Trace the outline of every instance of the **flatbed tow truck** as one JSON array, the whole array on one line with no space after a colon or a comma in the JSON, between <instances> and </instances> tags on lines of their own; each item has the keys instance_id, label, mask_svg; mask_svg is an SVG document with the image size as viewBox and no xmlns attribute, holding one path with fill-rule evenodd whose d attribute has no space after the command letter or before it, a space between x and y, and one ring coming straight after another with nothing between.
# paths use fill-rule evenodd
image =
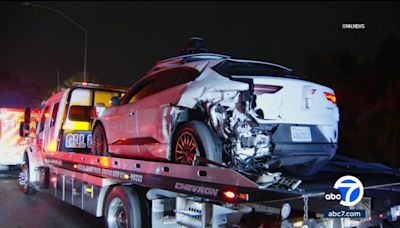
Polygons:
<instances>
[{"instance_id":1,"label":"flatbed tow truck","mask_svg":"<svg viewBox=\"0 0 400 228\"><path fill-rule=\"evenodd\" d=\"M80 208L98 217L104 216L106 227L372 227L395 227L400 219L400 171L375 163L366 163L339 156L335 157L323 170L316 175L308 178L284 175L279 172L267 173L257 176L241 173L225 167L190 166L166 162L141 160L91 155L88 151L90 147L90 127L72 130L67 127L83 124L78 114L85 99L73 97L91 91L91 98L85 110L95 110L96 90L122 95L123 89L91 84L80 83L51 97L45 104L41 116L35 142L25 149L25 160L19 179L22 191L27 194L37 191L47 191L63 201ZM360 203L349 209L365 210L365 216L361 218L326 218L323 214L324 209L341 209L345 210L350 208L339 205L337 201L326 201L324 197L326 192L331 192L335 181L342 175L353 175L362 180L364 187L364 196ZM25 116L25 123L29 123L29 116Z\"/></svg>"}]
</instances>

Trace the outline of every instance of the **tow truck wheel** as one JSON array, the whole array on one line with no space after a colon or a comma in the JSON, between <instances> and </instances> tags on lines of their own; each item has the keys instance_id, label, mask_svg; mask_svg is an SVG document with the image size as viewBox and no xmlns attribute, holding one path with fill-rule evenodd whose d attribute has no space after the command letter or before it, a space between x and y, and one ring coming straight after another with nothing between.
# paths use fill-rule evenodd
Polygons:
<instances>
[{"instance_id":1,"label":"tow truck wheel","mask_svg":"<svg viewBox=\"0 0 400 228\"><path fill-rule=\"evenodd\" d=\"M149 227L149 223L147 202L144 202L145 196L140 197L139 193L133 190L127 186L117 186L112 189L107 198L105 215L105 219L106 227L111 228L134 228Z\"/></svg>"},{"instance_id":2,"label":"tow truck wheel","mask_svg":"<svg viewBox=\"0 0 400 228\"><path fill-rule=\"evenodd\" d=\"M29 177L30 173L29 168L29 164L28 160L25 160L23 164L21 166L21 171L19 175L19 182L20 188L23 193L27 195L35 193L34 192L34 190L32 186L30 186L29 181Z\"/></svg>"},{"instance_id":3,"label":"tow truck wheel","mask_svg":"<svg viewBox=\"0 0 400 228\"><path fill-rule=\"evenodd\" d=\"M172 149L173 161L179 164L194 165L205 165L196 159L196 155L201 156L213 161L220 163L222 160L222 150L220 144L218 144L215 134L214 135L205 123L195 120L183 124L177 131L173 140Z\"/></svg>"},{"instance_id":4,"label":"tow truck wheel","mask_svg":"<svg viewBox=\"0 0 400 228\"><path fill-rule=\"evenodd\" d=\"M92 144L91 153L95 155L102 156L110 156L110 154L108 152L108 148L105 131L103 126L101 124L97 124L93 130L92 139Z\"/></svg>"}]
</instances>

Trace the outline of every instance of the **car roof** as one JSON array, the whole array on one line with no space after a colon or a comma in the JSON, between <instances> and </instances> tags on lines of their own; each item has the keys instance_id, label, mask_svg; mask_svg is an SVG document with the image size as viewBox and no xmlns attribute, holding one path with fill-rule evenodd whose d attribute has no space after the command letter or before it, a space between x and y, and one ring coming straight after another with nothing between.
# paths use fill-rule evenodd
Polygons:
<instances>
[{"instance_id":1,"label":"car roof","mask_svg":"<svg viewBox=\"0 0 400 228\"><path fill-rule=\"evenodd\" d=\"M188 54L170 58L157 62L155 66L147 72L149 73L147 74L153 73L160 70L173 67L182 66L188 63L199 61L215 61L228 60L236 62L251 63L255 63L268 65L280 68L289 71L293 71L293 70L287 67L278 64L267 62L254 60L240 59L231 58L230 56L220 54L212 53L197 53L195 54Z\"/></svg>"}]
</instances>

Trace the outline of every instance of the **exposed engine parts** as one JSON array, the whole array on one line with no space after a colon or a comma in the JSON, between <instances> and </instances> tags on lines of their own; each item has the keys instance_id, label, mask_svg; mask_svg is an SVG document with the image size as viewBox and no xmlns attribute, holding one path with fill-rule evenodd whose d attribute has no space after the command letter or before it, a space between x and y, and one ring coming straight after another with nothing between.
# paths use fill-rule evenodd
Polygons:
<instances>
[{"instance_id":1,"label":"exposed engine parts","mask_svg":"<svg viewBox=\"0 0 400 228\"><path fill-rule=\"evenodd\" d=\"M213 94L212 99L199 101L196 107L206 113L206 120L209 125L221 140L223 145L224 157L224 162L229 166L239 171L254 173L260 173L268 170L267 162L271 155L274 145L271 137L278 124L260 124L256 122L255 118L261 118L253 108L254 97L246 92L230 91L228 92L218 92L219 96Z\"/></svg>"}]
</instances>

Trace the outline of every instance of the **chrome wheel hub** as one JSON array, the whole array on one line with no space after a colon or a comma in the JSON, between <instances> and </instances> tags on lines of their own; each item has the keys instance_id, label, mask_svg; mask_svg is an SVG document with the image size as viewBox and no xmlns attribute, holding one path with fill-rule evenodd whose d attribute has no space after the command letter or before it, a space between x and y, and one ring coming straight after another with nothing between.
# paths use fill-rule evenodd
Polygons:
<instances>
[{"instance_id":1,"label":"chrome wheel hub","mask_svg":"<svg viewBox=\"0 0 400 228\"><path fill-rule=\"evenodd\" d=\"M123 202L120 198L114 198L110 203L110 204L107 216L107 223L109 228L123 228L128 227L128 221L126 211Z\"/></svg>"},{"instance_id":2,"label":"chrome wheel hub","mask_svg":"<svg viewBox=\"0 0 400 228\"><path fill-rule=\"evenodd\" d=\"M177 163L190 165L194 165L195 163L195 156L200 154L199 153L198 146L195 138L192 134L188 132L184 132L184 133L180 135L177 141L175 151L176 159Z\"/></svg>"},{"instance_id":3,"label":"chrome wheel hub","mask_svg":"<svg viewBox=\"0 0 400 228\"><path fill-rule=\"evenodd\" d=\"M29 178L28 180L29 176L29 172L28 168L26 164L25 163L22 167L22 169L20 173L19 174L19 182L20 186L21 186L25 188L28 186Z\"/></svg>"}]
</instances>

